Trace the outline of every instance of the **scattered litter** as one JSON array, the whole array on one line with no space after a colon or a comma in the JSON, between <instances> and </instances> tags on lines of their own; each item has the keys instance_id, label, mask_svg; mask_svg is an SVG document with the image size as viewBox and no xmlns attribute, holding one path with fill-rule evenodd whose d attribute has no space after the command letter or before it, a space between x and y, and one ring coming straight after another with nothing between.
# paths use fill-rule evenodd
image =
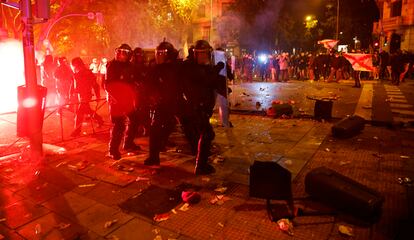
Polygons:
<instances>
[{"instance_id":1,"label":"scattered litter","mask_svg":"<svg viewBox=\"0 0 414 240\"><path fill-rule=\"evenodd\" d=\"M325 148L325 149L326 152L330 152L330 149L329 148Z\"/></svg>"},{"instance_id":2,"label":"scattered litter","mask_svg":"<svg viewBox=\"0 0 414 240\"><path fill-rule=\"evenodd\" d=\"M36 224L35 227L35 233L36 235L41 234L42 228L41 230L41 225L40 224Z\"/></svg>"},{"instance_id":3,"label":"scattered litter","mask_svg":"<svg viewBox=\"0 0 414 240\"><path fill-rule=\"evenodd\" d=\"M223 228L224 228L224 224L220 222L219 221L218 225Z\"/></svg>"},{"instance_id":4,"label":"scattered litter","mask_svg":"<svg viewBox=\"0 0 414 240\"><path fill-rule=\"evenodd\" d=\"M217 195L211 199L210 202L210 203L214 205L215 204L219 205L223 205L226 201L231 200L231 198L227 197L224 195Z\"/></svg>"},{"instance_id":5,"label":"scattered litter","mask_svg":"<svg viewBox=\"0 0 414 240\"><path fill-rule=\"evenodd\" d=\"M56 169L57 168L67 163L68 162L64 161L56 165Z\"/></svg>"},{"instance_id":6,"label":"scattered litter","mask_svg":"<svg viewBox=\"0 0 414 240\"><path fill-rule=\"evenodd\" d=\"M200 179L204 182L209 182L210 180L210 178L208 177L203 177Z\"/></svg>"},{"instance_id":7,"label":"scattered litter","mask_svg":"<svg viewBox=\"0 0 414 240\"><path fill-rule=\"evenodd\" d=\"M182 191L181 197L184 202L187 203L195 204L201 201L201 195L199 193L191 191Z\"/></svg>"},{"instance_id":8,"label":"scattered litter","mask_svg":"<svg viewBox=\"0 0 414 240\"><path fill-rule=\"evenodd\" d=\"M350 227L342 225L339 225L338 229L341 234L352 237L353 235L354 237L353 231L354 230Z\"/></svg>"},{"instance_id":9,"label":"scattered litter","mask_svg":"<svg viewBox=\"0 0 414 240\"><path fill-rule=\"evenodd\" d=\"M177 214L177 211L174 209L173 209L170 211L174 214Z\"/></svg>"},{"instance_id":10,"label":"scattered litter","mask_svg":"<svg viewBox=\"0 0 414 240\"><path fill-rule=\"evenodd\" d=\"M358 142L362 142L363 140L359 138L357 140Z\"/></svg>"},{"instance_id":11,"label":"scattered litter","mask_svg":"<svg viewBox=\"0 0 414 240\"><path fill-rule=\"evenodd\" d=\"M373 139L377 140L380 139L376 136L374 136Z\"/></svg>"},{"instance_id":12,"label":"scattered litter","mask_svg":"<svg viewBox=\"0 0 414 240\"><path fill-rule=\"evenodd\" d=\"M142 177L138 176L135 181L138 181L136 182L141 181L148 181L151 179L147 177Z\"/></svg>"},{"instance_id":13,"label":"scattered litter","mask_svg":"<svg viewBox=\"0 0 414 240\"><path fill-rule=\"evenodd\" d=\"M264 88L259 88L260 91L264 91L266 89Z\"/></svg>"},{"instance_id":14,"label":"scattered litter","mask_svg":"<svg viewBox=\"0 0 414 240\"><path fill-rule=\"evenodd\" d=\"M122 171L129 172L133 172L134 170L134 168L132 167L127 167L123 165L120 164L116 166L117 170Z\"/></svg>"},{"instance_id":15,"label":"scattered litter","mask_svg":"<svg viewBox=\"0 0 414 240\"><path fill-rule=\"evenodd\" d=\"M361 108L368 109L372 109L372 105L366 105Z\"/></svg>"},{"instance_id":16,"label":"scattered litter","mask_svg":"<svg viewBox=\"0 0 414 240\"><path fill-rule=\"evenodd\" d=\"M287 160L283 162L285 163L284 164L288 166L292 165L293 164L292 160Z\"/></svg>"},{"instance_id":17,"label":"scattered litter","mask_svg":"<svg viewBox=\"0 0 414 240\"><path fill-rule=\"evenodd\" d=\"M242 95L246 96L250 96L251 95L244 93L246 92L242 92Z\"/></svg>"},{"instance_id":18,"label":"scattered litter","mask_svg":"<svg viewBox=\"0 0 414 240\"><path fill-rule=\"evenodd\" d=\"M216 192L224 193L227 189L227 187L219 187L214 190Z\"/></svg>"},{"instance_id":19,"label":"scattered litter","mask_svg":"<svg viewBox=\"0 0 414 240\"><path fill-rule=\"evenodd\" d=\"M402 185L411 186L412 182L412 179L408 177L401 177L397 178L398 183Z\"/></svg>"},{"instance_id":20,"label":"scattered litter","mask_svg":"<svg viewBox=\"0 0 414 240\"><path fill-rule=\"evenodd\" d=\"M6 173L10 173L14 171L14 169L10 168L8 168L4 170Z\"/></svg>"},{"instance_id":21,"label":"scattered litter","mask_svg":"<svg viewBox=\"0 0 414 240\"><path fill-rule=\"evenodd\" d=\"M351 163L351 161L340 161L340 163L339 163L341 166L346 165Z\"/></svg>"},{"instance_id":22,"label":"scattered litter","mask_svg":"<svg viewBox=\"0 0 414 240\"><path fill-rule=\"evenodd\" d=\"M295 235L293 233L293 225L289 220L284 218L285 219L281 219L277 221L278 226L280 230L286 233L291 236Z\"/></svg>"},{"instance_id":23,"label":"scattered litter","mask_svg":"<svg viewBox=\"0 0 414 240\"><path fill-rule=\"evenodd\" d=\"M6 218L2 218L1 217L0 222L5 222L6 220Z\"/></svg>"},{"instance_id":24,"label":"scattered litter","mask_svg":"<svg viewBox=\"0 0 414 240\"><path fill-rule=\"evenodd\" d=\"M157 235L154 239L155 240L162 240L162 236L161 235Z\"/></svg>"},{"instance_id":25,"label":"scattered litter","mask_svg":"<svg viewBox=\"0 0 414 240\"><path fill-rule=\"evenodd\" d=\"M190 207L189 203L185 203L178 209L181 211L188 211L189 209L189 205Z\"/></svg>"},{"instance_id":26,"label":"scattered litter","mask_svg":"<svg viewBox=\"0 0 414 240\"><path fill-rule=\"evenodd\" d=\"M214 164L223 163L225 159L224 158L224 157L220 155L216 155L216 156L213 161Z\"/></svg>"},{"instance_id":27,"label":"scattered litter","mask_svg":"<svg viewBox=\"0 0 414 240\"><path fill-rule=\"evenodd\" d=\"M93 187L97 184L81 184L83 185L78 185L78 187L82 188L89 187Z\"/></svg>"},{"instance_id":28,"label":"scattered litter","mask_svg":"<svg viewBox=\"0 0 414 240\"><path fill-rule=\"evenodd\" d=\"M382 154L378 153L374 153L372 154L374 157L381 158L383 157Z\"/></svg>"},{"instance_id":29,"label":"scattered litter","mask_svg":"<svg viewBox=\"0 0 414 240\"><path fill-rule=\"evenodd\" d=\"M400 158L405 159L409 159L410 157L411 156L401 155Z\"/></svg>"},{"instance_id":30,"label":"scattered litter","mask_svg":"<svg viewBox=\"0 0 414 240\"><path fill-rule=\"evenodd\" d=\"M38 169L35 173L35 176L39 176L40 175L40 171Z\"/></svg>"},{"instance_id":31,"label":"scattered litter","mask_svg":"<svg viewBox=\"0 0 414 240\"><path fill-rule=\"evenodd\" d=\"M116 219L109 221L105 222L104 227L105 228L109 228L113 226L114 224L118 222L118 219Z\"/></svg>"},{"instance_id":32,"label":"scattered litter","mask_svg":"<svg viewBox=\"0 0 414 240\"><path fill-rule=\"evenodd\" d=\"M60 229L58 230L63 230L71 226L71 224L69 223L61 223L56 226L56 228Z\"/></svg>"},{"instance_id":33,"label":"scattered litter","mask_svg":"<svg viewBox=\"0 0 414 240\"><path fill-rule=\"evenodd\" d=\"M111 240L120 240L117 236L113 235L112 235L110 239Z\"/></svg>"},{"instance_id":34,"label":"scattered litter","mask_svg":"<svg viewBox=\"0 0 414 240\"><path fill-rule=\"evenodd\" d=\"M165 221L168 220L171 214L169 213L165 213L163 214L156 214L153 219L154 221L159 222Z\"/></svg>"}]
</instances>

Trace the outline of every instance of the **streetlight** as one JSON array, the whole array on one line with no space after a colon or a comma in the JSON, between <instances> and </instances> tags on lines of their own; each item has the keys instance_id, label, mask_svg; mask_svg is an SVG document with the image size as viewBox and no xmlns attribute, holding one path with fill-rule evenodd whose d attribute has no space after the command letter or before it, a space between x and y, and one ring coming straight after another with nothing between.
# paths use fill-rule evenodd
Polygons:
<instances>
[{"instance_id":1,"label":"streetlight","mask_svg":"<svg viewBox=\"0 0 414 240\"><path fill-rule=\"evenodd\" d=\"M336 39L339 40L339 34L338 36L339 30L339 11L340 7L339 3L340 5L340 0L337 0L337 10L336 25Z\"/></svg>"}]
</instances>

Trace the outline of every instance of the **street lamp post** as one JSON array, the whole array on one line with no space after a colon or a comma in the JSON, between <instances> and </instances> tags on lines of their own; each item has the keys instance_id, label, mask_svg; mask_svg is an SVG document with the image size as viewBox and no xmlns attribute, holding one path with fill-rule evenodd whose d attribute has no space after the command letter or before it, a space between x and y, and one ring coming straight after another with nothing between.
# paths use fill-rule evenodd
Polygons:
<instances>
[{"instance_id":1,"label":"street lamp post","mask_svg":"<svg viewBox=\"0 0 414 240\"><path fill-rule=\"evenodd\" d=\"M336 39L339 40L339 11L340 7L339 3L340 5L340 0L337 0L337 9L336 24Z\"/></svg>"}]
</instances>

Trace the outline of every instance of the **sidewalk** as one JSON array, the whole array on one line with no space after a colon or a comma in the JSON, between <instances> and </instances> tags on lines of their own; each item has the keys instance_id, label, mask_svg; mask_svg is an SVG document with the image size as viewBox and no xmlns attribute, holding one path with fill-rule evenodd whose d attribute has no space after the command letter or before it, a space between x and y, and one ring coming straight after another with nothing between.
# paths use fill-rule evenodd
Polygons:
<instances>
[{"instance_id":1,"label":"sidewalk","mask_svg":"<svg viewBox=\"0 0 414 240\"><path fill-rule=\"evenodd\" d=\"M142 165L148 151L147 138L136 139L144 150L136 156L126 156L114 165L114 161L104 157L107 150L108 132L65 142L66 153L47 156L47 164L32 163L18 157L0 161L0 172L2 192L0 196L0 233L7 239L220 239L345 239L338 231L339 224L354 228L354 239L395 239L404 224L414 216L412 205L412 189L398 184L397 177L414 177L414 136L409 130L392 130L367 126L361 135L345 140L333 139L330 135L331 124L299 119L283 120L257 116L231 115L235 127L230 129L215 127L216 137L214 144L212 160L218 172L210 176L194 176L194 157L190 156L181 132L175 132L170 139L178 145L161 154L161 168L152 168ZM323 165L335 170L381 192L385 197L382 219L371 228L353 225L333 216L296 217L294 221L294 237L279 230L277 224L269 220L266 211L265 200L248 197L248 169L254 160L275 161L291 171L294 198L306 197L304 190L304 177L309 170ZM183 189L197 190L201 195L201 202L184 208L180 196ZM154 216L161 213L169 213L162 222L153 221Z\"/></svg>"}]
</instances>

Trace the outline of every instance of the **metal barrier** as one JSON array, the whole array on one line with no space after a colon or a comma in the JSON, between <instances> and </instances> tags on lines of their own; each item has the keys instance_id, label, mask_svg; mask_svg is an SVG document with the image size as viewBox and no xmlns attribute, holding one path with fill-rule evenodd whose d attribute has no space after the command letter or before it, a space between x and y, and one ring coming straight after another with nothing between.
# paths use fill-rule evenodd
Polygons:
<instances>
[{"instance_id":1,"label":"metal barrier","mask_svg":"<svg viewBox=\"0 0 414 240\"><path fill-rule=\"evenodd\" d=\"M90 101L84 102L76 101L78 102L63 104L65 105L58 105L48 106L44 109L48 110L48 113L44 116L43 121L44 121L54 114L59 112L59 122L60 126L61 142L65 140L64 136L63 125L63 116L64 110L71 112L71 111L67 109L68 107L72 106L76 106L82 103L91 103L95 102L97 103L94 110L93 108L93 114L96 114L98 110L100 110L107 102L106 98L101 98L99 99L95 99ZM17 114L17 111L12 111L10 112L0 113L0 120L17 126L17 122L15 120L14 122L2 117L1 116L11 115L13 114ZM0 156L17 143L24 138L22 137L17 137L17 140L15 140L7 146L4 150L0 152ZM91 117L92 134L96 134L95 126L94 125L93 120ZM76 111L72 113L76 116ZM78 137L73 137L76 138L80 138Z\"/></svg>"}]
</instances>

